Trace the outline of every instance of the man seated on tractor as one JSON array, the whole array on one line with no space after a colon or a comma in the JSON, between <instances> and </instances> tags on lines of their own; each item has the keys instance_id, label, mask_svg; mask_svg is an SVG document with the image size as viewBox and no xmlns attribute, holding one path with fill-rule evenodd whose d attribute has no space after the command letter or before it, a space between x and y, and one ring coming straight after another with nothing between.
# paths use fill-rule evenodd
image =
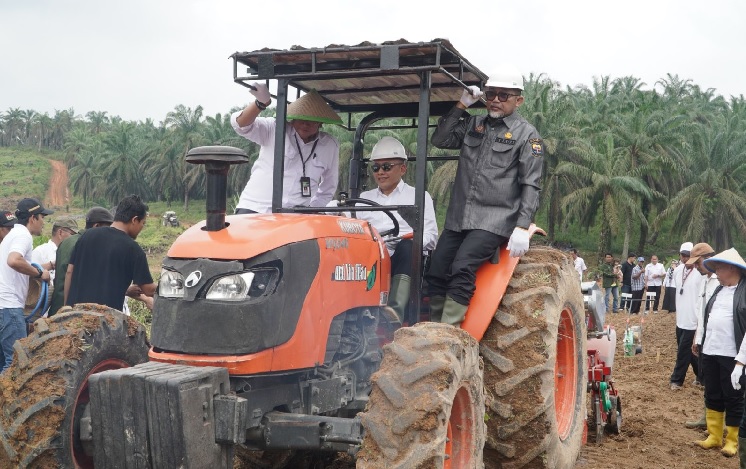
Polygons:
<instances>
[{"instance_id":1,"label":"man seated on tractor","mask_svg":"<svg viewBox=\"0 0 746 469\"><path fill-rule=\"evenodd\" d=\"M373 163L371 168L378 187L360 194L360 198L367 199L382 205L413 205L415 201L415 188L401 180L407 171L407 159L404 146L395 138L387 136L379 140L373 148L370 159ZM399 224L399 235L395 238L387 241L387 248L391 257L391 285L388 304L396 313L402 320L409 301L411 280L411 260L413 243L411 239L400 239L413 232L412 228L398 213L393 212ZM430 194L426 192L425 197L423 240L423 250L432 250L435 246L438 235L438 231L433 202ZM370 222L380 233L393 228L393 222L383 211L357 212L356 217ZM337 205L335 200L328 205Z\"/></svg>"}]
</instances>

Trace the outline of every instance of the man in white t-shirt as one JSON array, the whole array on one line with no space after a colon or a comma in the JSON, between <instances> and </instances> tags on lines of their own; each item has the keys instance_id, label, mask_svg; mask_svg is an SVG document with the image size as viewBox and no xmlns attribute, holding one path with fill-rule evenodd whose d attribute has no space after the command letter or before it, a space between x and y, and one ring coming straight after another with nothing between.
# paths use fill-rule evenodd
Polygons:
<instances>
[{"instance_id":1,"label":"man in white t-shirt","mask_svg":"<svg viewBox=\"0 0 746 469\"><path fill-rule=\"evenodd\" d=\"M33 276L44 281L50 281L49 271L42 268L36 268L30 264L33 247L33 235L41 235L44 223L44 217L54 212L46 209L37 199L25 198L18 203L15 215L18 221L0 244L0 345L3 351L4 361L2 365L2 372L11 365L13 357L13 347L16 341L27 336L27 330L23 312L29 285L29 278Z\"/></svg>"},{"instance_id":2,"label":"man in white t-shirt","mask_svg":"<svg viewBox=\"0 0 746 469\"><path fill-rule=\"evenodd\" d=\"M651 262L645 268L645 276L647 280L647 293L655 292L655 296L652 307L654 313L658 312L659 303L661 291L661 287L666 274L664 265L660 263L659 264L657 255L651 255ZM646 311L651 310L649 302L646 305Z\"/></svg>"},{"instance_id":3,"label":"man in white t-shirt","mask_svg":"<svg viewBox=\"0 0 746 469\"><path fill-rule=\"evenodd\" d=\"M582 284L584 273L587 269L586 265L583 258L578 255L577 249L573 248L570 251L574 261L574 267L576 271L577 271L579 275L580 281Z\"/></svg>"},{"instance_id":4,"label":"man in white t-shirt","mask_svg":"<svg viewBox=\"0 0 746 469\"><path fill-rule=\"evenodd\" d=\"M76 220L71 217L61 217L54 221L50 240L46 243L38 246L32 251L32 262L36 263L49 270L53 282L55 275L55 262L57 249L63 240L74 234L78 233L79 229Z\"/></svg>"}]
</instances>

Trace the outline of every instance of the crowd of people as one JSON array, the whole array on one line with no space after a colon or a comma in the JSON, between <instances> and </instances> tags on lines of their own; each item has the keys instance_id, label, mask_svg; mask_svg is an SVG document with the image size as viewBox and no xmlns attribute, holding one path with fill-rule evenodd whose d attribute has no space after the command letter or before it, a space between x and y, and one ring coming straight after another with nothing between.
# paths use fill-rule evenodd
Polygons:
<instances>
[{"instance_id":1,"label":"crowd of people","mask_svg":"<svg viewBox=\"0 0 746 469\"><path fill-rule=\"evenodd\" d=\"M707 429L708 437L695 443L705 449L720 449L723 455L730 457L738 454L741 469L746 469L746 416L744 412L744 368L746 358L746 262L734 247L718 253L707 243L684 242L680 247L678 259L672 259L666 268L654 254L647 265L644 257L630 253L625 262L620 265L609 252L599 266L597 277L587 280L599 282L604 294L607 311L639 314L642 307L645 313L664 311L676 315L675 337L677 348L676 360L669 381L670 391L678 391L684 387L687 373L690 367L694 375L693 385L703 388L703 411L701 418L685 422L685 427ZM572 249L576 269L582 282L587 269L584 260ZM617 289L620 285L623 293L631 292L631 298L623 297L619 311Z\"/></svg>"},{"instance_id":2,"label":"crowd of people","mask_svg":"<svg viewBox=\"0 0 746 469\"><path fill-rule=\"evenodd\" d=\"M33 248L33 237L42 234L46 217L54 214L36 198L25 198L18 203L15 212L4 211L0 217L0 341L2 372L12 365L14 343L28 335L32 320L43 315L54 316L64 307L82 303L96 303L126 312L126 297L131 297L144 302L151 309L155 288L144 251L135 241L146 222L148 208L137 195L131 195L121 200L113 214L102 207L93 207L86 214L85 230L79 229L77 221L70 217L58 217L53 221L50 241ZM38 301L38 307L28 311L29 287L37 282L45 282L51 292L48 302Z\"/></svg>"}]
</instances>

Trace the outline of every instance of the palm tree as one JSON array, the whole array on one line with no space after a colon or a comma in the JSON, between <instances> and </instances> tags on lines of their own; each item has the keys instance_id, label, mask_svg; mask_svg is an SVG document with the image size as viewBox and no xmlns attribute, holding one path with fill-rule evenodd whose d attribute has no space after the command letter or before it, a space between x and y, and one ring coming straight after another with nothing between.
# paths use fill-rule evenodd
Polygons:
<instances>
[{"instance_id":1,"label":"palm tree","mask_svg":"<svg viewBox=\"0 0 746 469\"><path fill-rule=\"evenodd\" d=\"M572 149L579 161L563 161L556 169L557 176L575 179L575 189L562 199L562 204L566 209L567 215L570 219L579 221L583 227L587 228L595 224L596 218L600 218L601 231L598 248L599 260L604 253L610 251L612 232L619 231L632 219L637 219L642 223L647 223L637 203L638 198L649 199L655 195L640 178L640 173L644 168L631 168L628 159L621 157L614 145L614 139L610 132L606 132L604 136L594 144L588 140L580 140Z\"/></svg>"},{"instance_id":2,"label":"palm tree","mask_svg":"<svg viewBox=\"0 0 746 469\"><path fill-rule=\"evenodd\" d=\"M731 247L734 237L746 232L746 192L743 185L746 180L746 127L742 116L723 120L713 128L706 126L700 126L700 131L692 135L692 158L686 170L689 183L671 199L667 208L660 213L656 220L657 225L666 219L673 220L672 233L683 236L694 241L709 241L718 251ZM743 102L736 102L734 107L739 108L743 113Z\"/></svg>"},{"instance_id":3,"label":"palm tree","mask_svg":"<svg viewBox=\"0 0 746 469\"><path fill-rule=\"evenodd\" d=\"M109 122L109 118L106 111L89 111L86 115L90 124L91 129L93 132L93 134L99 134L106 126Z\"/></svg>"},{"instance_id":4,"label":"palm tree","mask_svg":"<svg viewBox=\"0 0 746 469\"><path fill-rule=\"evenodd\" d=\"M100 160L105 149L102 143L97 140L91 146L86 148L79 153L75 155L75 162L69 171L69 178L71 187L74 193L81 196L83 199L84 208L88 208L88 202L90 198L95 192L97 182L99 178L97 169Z\"/></svg>"},{"instance_id":5,"label":"palm tree","mask_svg":"<svg viewBox=\"0 0 746 469\"><path fill-rule=\"evenodd\" d=\"M176 106L175 110L168 113L164 122L166 126L173 130L175 137L173 141L176 148L181 148L181 154L185 156L190 148L200 145L203 140L202 131L202 124L201 120L203 112L202 106L198 106L193 110L180 104ZM182 159L180 174L184 183L183 189L184 203L184 210L188 210L189 197L190 192L201 179L203 175L200 167L189 165Z\"/></svg>"},{"instance_id":6,"label":"palm tree","mask_svg":"<svg viewBox=\"0 0 746 469\"><path fill-rule=\"evenodd\" d=\"M116 203L128 194L136 193L144 197L149 189L142 175L140 156L140 145L134 137L135 125L131 123L122 123L107 134L104 140L106 151L104 156L97 168L106 187L99 187L97 191L98 195L104 196L110 204Z\"/></svg>"}]
</instances>

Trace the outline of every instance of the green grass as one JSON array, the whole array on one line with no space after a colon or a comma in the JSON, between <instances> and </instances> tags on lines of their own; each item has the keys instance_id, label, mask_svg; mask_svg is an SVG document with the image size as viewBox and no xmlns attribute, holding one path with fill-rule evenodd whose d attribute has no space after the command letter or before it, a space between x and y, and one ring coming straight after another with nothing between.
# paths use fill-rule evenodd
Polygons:
<instances>
[{"instance_id":1,"label":"green grass","mask_svg":"<svg viewBox=\"0 0 746 469\"><path fill-rule=\"evenodd\" d=\"M17 202L26 197L33 197L42 200L46 194L52 169L48 159L60 159L60 154L53 152L39 152L31 149L18 147L1 147L0 152L0 209L9 210L14 210Z\"/></svg>"}]
</instances>

